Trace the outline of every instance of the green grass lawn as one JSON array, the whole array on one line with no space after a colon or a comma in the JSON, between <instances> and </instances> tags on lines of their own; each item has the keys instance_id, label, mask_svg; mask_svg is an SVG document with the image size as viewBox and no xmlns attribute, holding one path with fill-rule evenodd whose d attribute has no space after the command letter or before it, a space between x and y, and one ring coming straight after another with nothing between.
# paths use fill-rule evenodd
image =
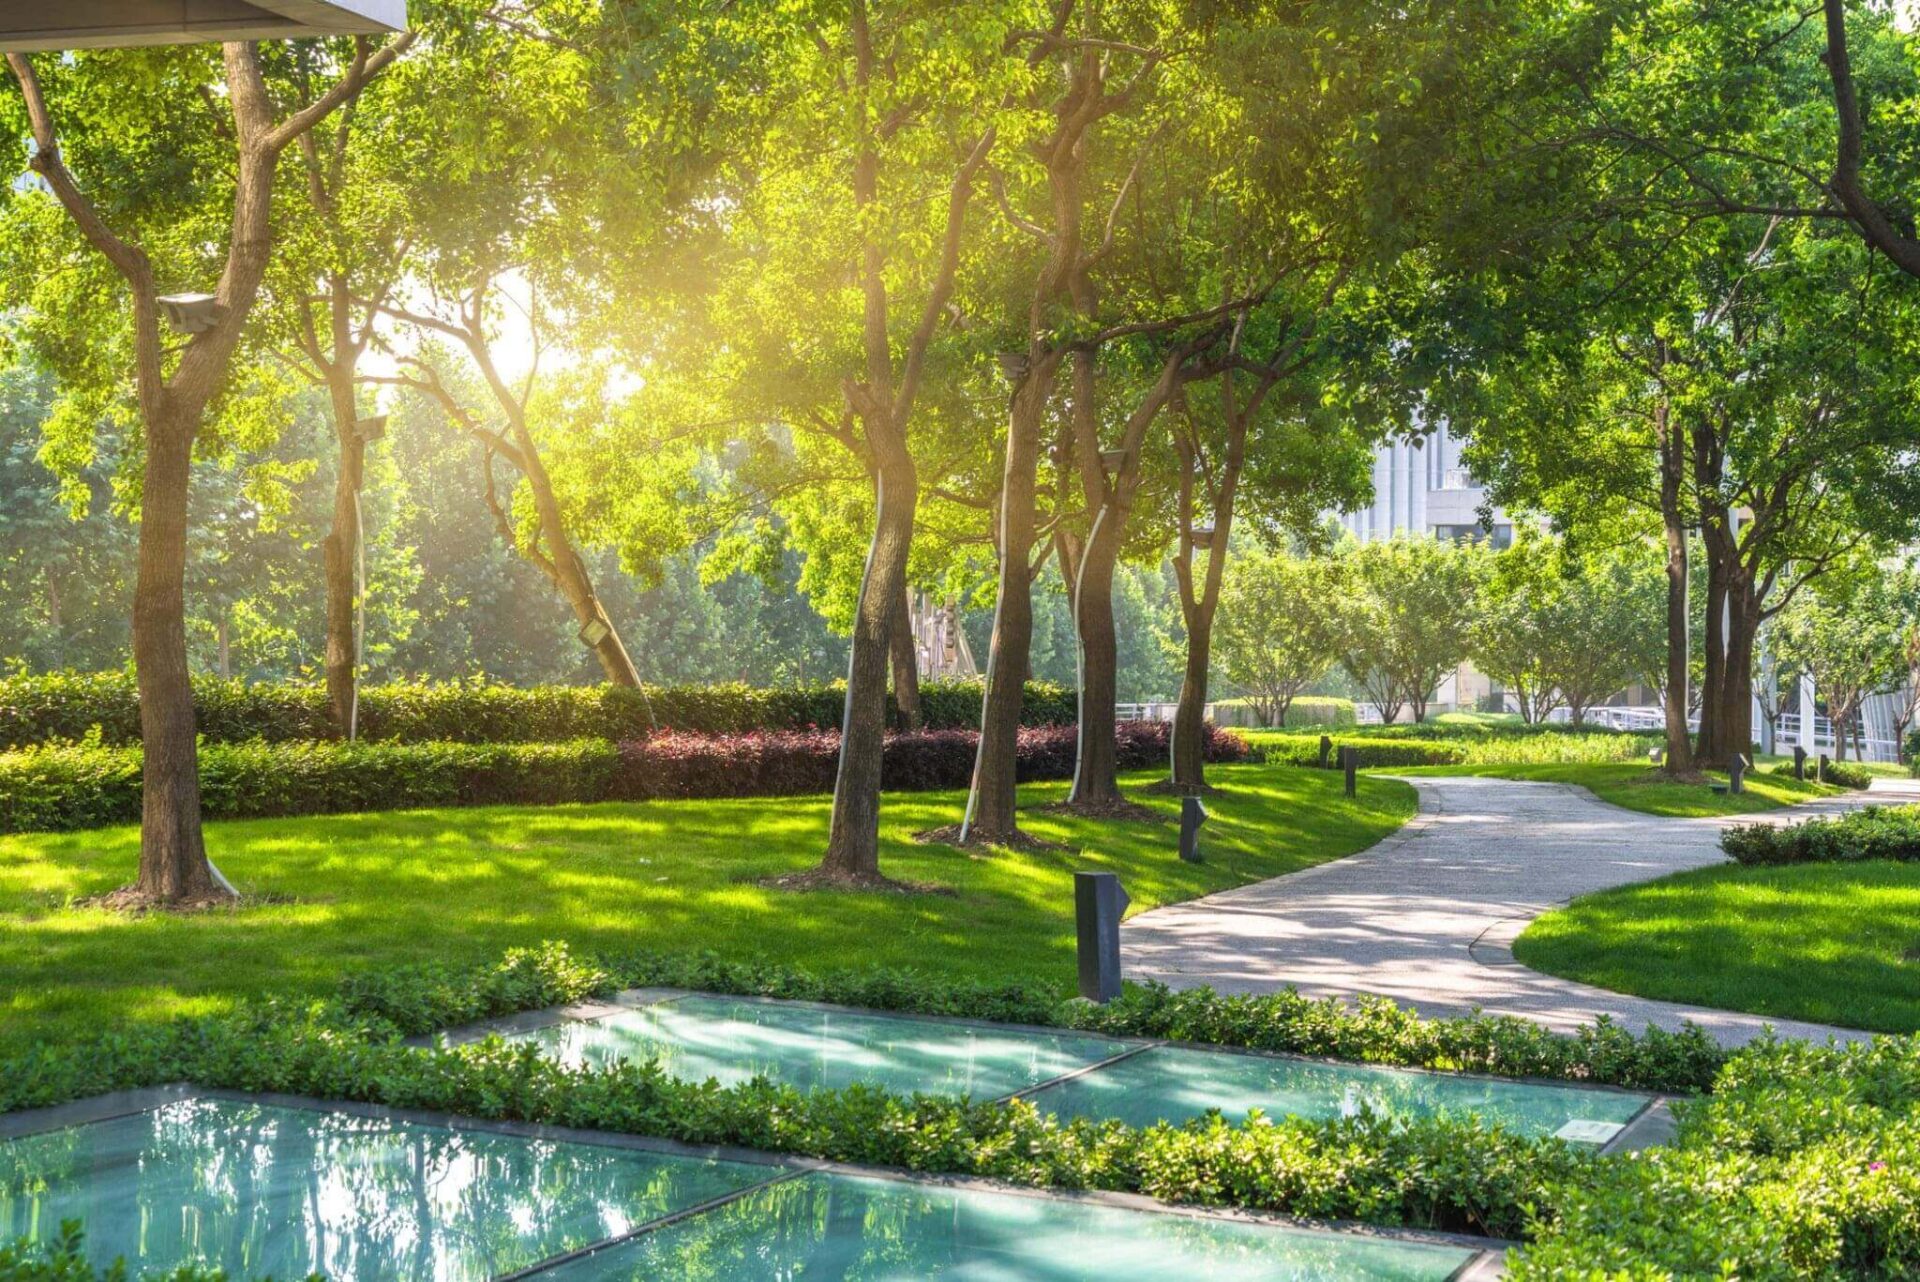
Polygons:
<instances>
[{"instance_id":1,"label":"green grass lawn","mask_svg":"<svg viewBox=\"0 0 1920 1282\"><path fill-rule=\"evenodd\" d=\"M131 918L70 904L130 881L138 857L136 828L0 837L0 1045L226 1008L237 998L267 991L321 993L346 970L420 961L481 961L511 946L558 938L588 949L716 950L826 968L885 962L983 978L1021 978L1071 987L1074 963L1072 870L1117 871L1137 911L1302 868L1366 848L1402 824L1415 808L1407 785L1371 779L1348 801L1336 773L1241 764L1209 768L1216 786L1199 866L1177 860L1177 802L1140 797L1167 817L1163 823L1104 823L1032 812L1022 818L1030 833L1072 845L1074 854L971 853L913 843L911 833L957 820L964 797L953 792L890 795L884 812L882 868L895 878L937 884L945 893L791 893L756 885L758 878L810 868L825 845L830 801L824 797L438 810L215 823L206 828L210 855L243 891L268 902L225 912ZM1064 783L1023 787L1023 803L1059 800ZM1131 778L1136 787L1164 772Z\"/></svg>"},{"instance_id":2,"label":"green grass lawn","mask_svg":"<svg viewBox=\"0 0 1920 1282\"><path fill-rule=\"evenodd\" d=\"M1680 783L1666 778L1639 761L1619 763L1559 763L1381 768L1381 773L1410 776L1474 776L1569 783L1585 787L1602 800L1632 810L1667 817L1697 817L1760 812L1842 792L1838 787L1776 775L1749 773L1741 795L1714 793L1708 785ZM1725 783L1725 775L1709 774L1712 780Z\"/></svg>"},{"instance_id":3,"label":"green grass lawn","mask_svg":"<svg viewBox=\"0 0 1920 1282\"><path fill-rule=\"evenodd\" d=\"M1655 998L1893 1033L1920 1031L1920 962L1908 958L1920 955L1920 864L1877 861L1857 864L1809 864L1775 867L1717 866L1587 896L1532 923L1515 944L1515 956L1530 967L1615 990Z\"/></svg>"}]
</instances>

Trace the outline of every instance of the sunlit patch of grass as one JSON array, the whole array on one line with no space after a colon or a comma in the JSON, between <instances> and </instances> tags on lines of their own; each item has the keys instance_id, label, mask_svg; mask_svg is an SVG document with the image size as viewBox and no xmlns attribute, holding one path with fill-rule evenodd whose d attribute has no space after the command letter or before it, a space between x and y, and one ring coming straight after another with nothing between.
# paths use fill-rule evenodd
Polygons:
<instances>
[{"instance_id":1,"label":"sunlit patch of grass","mask_svg":"<svg viewBox=\"0 0 1920 1282\"><path fill-rule=\"evenodd\" d=\"M1534 922L1514 945L1517 958L1537 969L1636 995L1884 1032L1920 1031L1920 964L1905 959L1920 943L1920 864L1876 862L1755 867L1727 864L1587 896Z\"/></svg>"},{"instance_id":2,"label":"sunlit patch of grass","mask_svg":"<svg viewBox=\"0 0 1920 1282\"><path fill-rule=\"evenodd\" d=\"M1726 784L1726 775L1709 772L1706 783L1679 783L1643 763L1549 763L1380 768L1382 774L1409 776L1474 776L1567 783L1585 787L1603 801L1629 809L1667 817L1699 817L1760 812L1842 792L1839 787L1754 771L1746 776L1742 794L1715 793L1712 783Z\"/></svg>"},{"instance_id":3,"label":"sunlit patch of grass","mask_svg":"<svg viewBox=\"0 0 1920 1282\"><path fill-rule=\"evenodd\" d=\"M1366 779L1350 801L1334 772L1251 765L1216 767L1202 865L1177 860L1177 800L1143 796L1160 823L1108 823L1028 810L1021 821L1036 834L1071 845L1073 854L979 853L914 842L913 833L956 820L965 798L953 792L890 796L883 814L882 868L892 876L952 892L912 896L770 891L761 879L812 867L825 844L830 801L824 797L434 810L215 823L206 829L210 854L243 891L279 901L228 912L130 918L65 904L130 881L138 858L135 829L0 837L0 1046L226 1006L254 993L325 993L346 970L424 961L479 962L513 946L560 938L587 949L713 950L823 968L880 963L985 979L1022 979L1070 988L1074 971L1071 872L1089 867L1119 872L1138 912L1361 851L1400 825L1414 810L1413 790L1390 780ZM1023 787L1027 807L1062 798L1064 783Z\"/></svg>"}]
</instances>

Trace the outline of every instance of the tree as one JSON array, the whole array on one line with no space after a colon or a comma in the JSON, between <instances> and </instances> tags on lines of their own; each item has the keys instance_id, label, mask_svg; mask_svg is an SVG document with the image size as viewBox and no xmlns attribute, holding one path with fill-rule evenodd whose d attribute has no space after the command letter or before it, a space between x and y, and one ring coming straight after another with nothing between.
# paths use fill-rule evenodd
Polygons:
<instances>
[{"instance_id":1,"label":"tree","mask_svg":"<svg viewBox=\"0 0 1920 1282\"><path fill-rule=\"evenodd\" d=\"M1225 678L1246 693L1262 725L1284 727L1291 701L1332 667L1342 644L1339 569L1334 558L1249 549L1238 554L1226 572L1212 644Z\"/></svg>"},{"instance_id":2,"label":"tree","mask_svg":"<svg viewBox=\"0 0 1920 1282\"><path fill-rule=\"evenodd\" d=\"M75 54L50 68L47 94L34 61L22 54L7 55L25 109L25 130L34 144L29 164L44 186L8 185L11 204L57 200L81 240L115 272L131 306L118 337L131 339L132 396L143 452L139 565L134 602L134 655L140 694L144 765L141 855L138 878L122 896L127 902L172 905L230 898L208 861L201 833L195 721L187 661L184 579L189 482L195 444L210 408L223 391L271 256L273 180L283 151L345 103L406 49L412 37L404 34L377 49L361 37L331 65L332 84L290 112L275 104L258 47L243 42L224 45L218 89L202 52ZM213 297L195 304L185 347L171 353L160 333L162 284L202 267L203 240L185 244L171 221L186 212L164 194L165 180L153 167L172 168L182 154L210 162L220 144L230 144L230 212L219 232L225 253ZM123 391L112 376L89 389L101 406ZM180 151L154 145L156 129L175 133ZM126 94L125 74L138 67L145 91ZM151 118L156 102L181 103L163 121ZM89 178L86 186L66 163L70 151ZM225 117L204 109L208 97L225 102ZM56 255L78 248L64 236Z\"/></svg>"},{"instance_id":3,"label":"tree","mask_svg":"<svg viewBox=\"0 0 1920 1282\"><path fill-rule=\"evenodd\" d=\"M1644 542L1630 538L1620 546L1576 553L1558 536L1527 530L1508 549L1493 555L1473 627L1472 657L1476 665L1514 695L1524 722L1539 723L1558 706L1568 707L1574 725L1584 725L1589 709L1658 667L1664 639L1660 614L1663 583Z\"/></svg>"},{"instance_id":4,"label":"tree","mask_svg":"<svg viewBox=\"0 0 1920 1282\"><path fill-rule=\"evenodd\" d=\"M1410 708L1416 722L1424 721L1428 703L1443 676L1467 658L1486 554L1481 543L1460 543L1423 536L1398 536L1357 546L1347 555L1347 605L1340 664L1380 709L1383 720L1392 722L1403 708Z\"/></svg>"},{"instance_id":5,"label":"tree","mask_svg":"<svg viewBox=\"0 0 1920 1282\"><path fill-rule=\"evenodd\" d=\"M1861 557L1802 592L1776 618L1773 643L1780 654L1807 670L1825 701L1839 760L1846 760L1849 729L1867 697L1890 687L1904 675L1903 631L1912 624L1902 615L1894 581L1873 557Z\"/></svg>"}]
</instances>

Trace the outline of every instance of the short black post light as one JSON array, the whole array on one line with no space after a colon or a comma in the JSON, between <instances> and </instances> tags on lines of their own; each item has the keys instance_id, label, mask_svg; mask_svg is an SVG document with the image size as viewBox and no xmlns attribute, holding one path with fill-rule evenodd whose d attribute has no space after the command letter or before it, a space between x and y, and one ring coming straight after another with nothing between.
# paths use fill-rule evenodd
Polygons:
<instances>
[{"instance_id":1,"label":"short black post light","mask_svg":"<svg viewBox=\"0 0 1920 1282\"><path fill-rule=\"evenodd\" d=\"M1806 764L1808 755L1804 747L1796 744L1793 752L1794 773L1797 780L1804 781L1806 777Z\"/></svg>"},{"instance_id":2,"label":"short black post light","mask_svg":"<svg viewBox=\"0 0 1920 1282\"><path fill-rule=\"evenodd\" d=\"M1182 861L1192 863L1203 863L1199 847L1199 831L1210 816L1199 796L1187 795L1182 797L1179 855Z\"/></svg>"},{"instance_id":3,"label":"short black post light","mask_svg":"<svg viewBox=\"0 0 1920 1282\"><path fill-rule=\"evenodd\" d=\"M1357 749L1351 746L1342 746L1339 751L1340 757L1340 765L1344 773L1344 791L1346 796L1350 798L1357 796Z\"/></svg>"},{"instance_id":4,"label":"short black post light","mask_svg":"<svg viewBox=\"0 0 1920 1282\"><path fill-rule=\"evenodd\" d=\"M1330 755L1333 747L1333 742L1329 736L1322 734L1319 739L1318 760L1318 768L1326 770L1329 766Z\"/></svg>"},{"instance_id":5,"label":"short black post light","mask_svg":"<svg viewBox=\"0 0 1920 1282\"><path fill-rule=\"evenodd\" d=\"M1751 767L1751 762L1745 755L1736 752L1731 759L1729 771L1729 792L1737 796L1743 792L1745 774Z\"/></svg>"},{"instance_id":6,"label":"short black post light","mask_svg":"<svg viewBox=\"0 0 1920 1282\"><path fill-rule=\"evenodd\" d=\"M1119 924L1130 901L1114 873L1078 871L1074 874L1075 886L1079 989L1080 997L1104 1004L1121 994L1121 972Z\"/></svg>"},{"instance_id":7,"label":"short black post light","mask_svg":"<svg viewBox=\"0 0 1920 1282\"><path fill-rule=\"evenodd\" d=\"M1821 753L1818 758L1817 780L1824 783L1827 779L1831 763L1829 755L1825 753Z\"/></svg>"},{"instance_id":8,"label":"short black post light","mask_svg":"<svg viewBox=\"0 0 1920 1282\"><path fill-rule=\"evenodd\" d=\"M226 315L226 308L218 303L214 295L202 293L184 293L157 297L157 301L163 318L176 333L192 335L207 332L215 328Z\"/></svg>"}]
</instances>

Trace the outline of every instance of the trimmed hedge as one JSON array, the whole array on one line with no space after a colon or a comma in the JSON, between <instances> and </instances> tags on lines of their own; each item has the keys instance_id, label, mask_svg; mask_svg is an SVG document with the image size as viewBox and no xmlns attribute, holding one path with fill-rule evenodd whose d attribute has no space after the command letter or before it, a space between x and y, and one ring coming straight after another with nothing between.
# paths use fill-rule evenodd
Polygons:
<instances>
[{"instance_id":1,"label":"trimmed hedge","mask_svg":"<svg viewBox=\"0 0 1920 1282\"><path fill-rule=\"evenodd\" d=\"M607 685L518 687L485 682L364 685L360 692L360 728L363 739L462 742L559 742L590 738L619 740L649 736L648 703L660 728L692 733L735 734L765 729L838 728L844 703L844 683L762 689L741 684L701 686L648 686L645 692ZM66 673L0 678L0 749L86 739L97 725L101 741L115 746L140 741L138 695L131 673ZM317 683L262 683L197 677L194 686L199 734L210 742L330 740L335 737L324 686ZM978 725L982 695L979 681L946 681L921 686L927 728L964 728ZM1023 720L1028 725L1069 725L1077 720L1076 694L1070 687L1035 681L1027 686Z\"/></svg>"},{"instance_id":2,"label":"trimmed hedge","mask_svg":"<svg viewBox=\"0 0 1920 1282\"><path fill-rule=\"evenodd\" d=\"M1453 734L1450 727L1432 727L1437 733L1429 737L1395 732L1413 728L1395 727L1349 729L1325 735L1334 742L1327 758L1327 768L1337 768L1339 747L1354 748L1361 768L1461 765L1493 765L1620 762L1645 759L1648 747L1659 742L1657 737L1599 729L1575 731L1551 727L1503 728L1494 732L1476 728ZM1264 752L1268 761L1299 766L1319 766L1321 734L1284 731L1249 732L1256 749Z\"/></svg>"},{"instance_id":3,"label":"trimmed hedge","mask_svg":"<svg viewBox=\"0 0 1920 1282\"><path fill-rule=\"evenodd\" d=\"M1845 862L1882 859L1905 861L1920 860L1920 804L1885 808L1872 806L1832 819L1813 819L1790 825L1753 824L1730 827L1721 836L1722 849L1738 862L1749 865L1777 865L1816 862Z\"/></svg>"},{"instance_id":4,"label":"trimmed hedge","mask_svg":"<svg viewBox=\"0 0 1920 1282\"><path fill-rule=\"evenodd\" d=\"M839 747L838 732L812 731L714 735L665 734L645 740L502 744L357 742L202 744L200 751L202 810L207 818L244 818L433 807L795 795L832 791ZM78 829L139 820L141 808L141 749L82 744L0 753L0 832ZM891 791L965 787L971 777L978 735L975 731L937 730L890 735L883 750L883 786ZM1066 778L1073 773L1077 727L1049 725L1020 731L1018 771L1022 780ZM1168 760L1169 725L1132 721L1116 729L1119 768L1145 769ZM1207 759L1218 762L1246 760L1250 753L1244 739L1208 726Z\"/></svg>"}]
</instances>

